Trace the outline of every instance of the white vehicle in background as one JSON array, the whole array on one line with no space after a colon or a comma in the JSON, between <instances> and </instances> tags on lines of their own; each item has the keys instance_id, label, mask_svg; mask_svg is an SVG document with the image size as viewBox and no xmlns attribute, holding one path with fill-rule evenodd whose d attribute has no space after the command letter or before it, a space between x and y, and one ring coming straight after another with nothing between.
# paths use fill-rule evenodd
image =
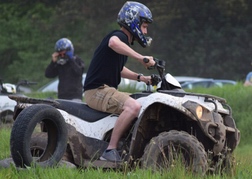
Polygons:
<instances>
[{"instance_id":1,"label":"white vehicle in background","mask_svg":"<svg viewBox=\"0 0 252 179\"><path fill-rule=\"evenodd\" d=\"M181 85L187 82L191 82L198 81L206 79L206 78L197 77L191 76L174 76L174 77Z\"/></svg>"},{"instance_id":2,"label":"white vehicle in background","mask_svg":"<svg viewBox=\"0 0 252 179\"><path fill-rule=\"evenodd\" d=\"M236 81L223 79L201 79L203 80L199 80L188 82L186 82L182 84L181 85L183 89L189 89L191 90L197 88L207 88L216 87L220 87L220 88L227 85L236 85L237 83Z\"/></svg>"},{"instance_id":3,"label":"white vehicle in background","mask_svg":"<svg viewBox=\"0 0 252 179\"><path fill-rule=\"evenodd\" d=\"M1 79L0 81L0 123L4 123L11 122L13 121L13 117L14 109L17 103L16 101L9 98L8 95L13 94L20 95L24 95L19 92L30 92L30 89L20 85L25 85L25 86L29 85L36 84L35 82L29 82L25 80L22 80L17 83L17 85L9 83L3 83Z\"/></svg>"},{"instance_id":4,"label":"white vehicle in background","mask_svg":"<svg viewBox=\"0 0 252 179\"><path fill-rule=\"evenodd\" d=\"M12 94L16 93L16 86L14 84L6 83L1 83L0 88L0 123L4 122L8 122L12 120L12 118L14 111L15 105L17 104L16 101L13 100L8 97L8 94Z\"/></svg>"}]
</instances>

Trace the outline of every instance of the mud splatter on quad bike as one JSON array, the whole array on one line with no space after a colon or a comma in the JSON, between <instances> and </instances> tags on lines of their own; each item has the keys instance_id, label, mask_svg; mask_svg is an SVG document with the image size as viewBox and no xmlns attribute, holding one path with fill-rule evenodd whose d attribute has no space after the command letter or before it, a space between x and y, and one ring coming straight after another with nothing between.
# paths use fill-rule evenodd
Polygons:
<instances>
[{"instance_id":1,"label":"mud splatter on quad bike","mask_svg":"<svg viewBox=\"0 0 252 179\"><path fill-rule=\"evenodd\" d=\"M155 67L160 75L152 75L152 84L159 84L157 89L154 93L148 90L141 93L132 94L131 97L139 101L142 105L139 115L130 128L121 139L120 144L118 148L122 157L128 166L133 166L137 163L144 168L151 168L155 170L166 169L175 165L175 161L180 159L187 170L204 174L209 171L215 172L230 167L233 152L239 143L240 139L240 132L237 128L233 118L231 109L224 99L212 95L189 93L182 90L180 84L169 74L165 74L165 62L157 59ZM96 167L121 167L117 163L99 160L102 153L107 147L113 127L118 117L118 115L99 112L88 107L85 103L81 103L65 100L47 100L13 96L9 96L18 102L15 111L15 120L11 134L11 154L17 167L22 167L31 166L33 163L42 166L53 166L63 159L72 163L79 167L93 166Z\"/></svg>"}]
</instances>

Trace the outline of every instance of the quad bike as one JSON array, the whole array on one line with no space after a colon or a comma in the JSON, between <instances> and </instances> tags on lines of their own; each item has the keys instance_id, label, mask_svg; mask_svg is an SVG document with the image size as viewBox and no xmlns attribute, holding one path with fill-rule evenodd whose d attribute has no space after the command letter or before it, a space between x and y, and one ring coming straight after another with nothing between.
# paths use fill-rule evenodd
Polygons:
<instances>
[{"instance_id":1,"label":"quad bike","mask_svg":"<svg viewBox=\"0 0 252 179\"><path fill-rule=\"evenodd\" d=\"M231 109L224 99L211 95L191 93L182 90L179 83L169 74L165 74L165 62L161 60L155 59L156 64L153 68L157 69L159 75L152 75L152 85L158 84L155 92L148 90L130 95L141 103L142 107L138 116L121 139L119 143L118 150L124 162L120 163L101 160L99 158L108 145L112 130L119 115L100 112L90 108L87 104L65 100L50 100L29 98L25 97L9 96L12 99L17 101L14 118L15 120L11 133L10 146L11 144L11 154L15 164L18 167L25 167L34 165L38 165L44 167L51 167L57 164L60 160L65 160L72 163L78 167L92 167L119 168L126 164L130 167L134 167L139 166L143 168L150 168L154 170L166 170L175 165L177 160L181 161L185 169L197 173L205 174L207 172L218 172L231 167L233 155L232 154L239 143L240 139L240 132L237 128L233 118Z\"/></svg>"},{"instance_id":2,"label":"quad bike","mask_svg":"<svg viewBox=\"0 0 252 179\"><path fill-rule=\"evenodd\" d=\"M0 123L4 123L11 122L13 121L13 117L14 109L17 103L16 102L16 101L9 98L8 95L13 94L18 95L22 95L20 91L20 86L27 86L31 85L36 84L36 82L32 82L25 80L20 80L16 85L9 83L3 83L1 79L0 80Z\"/></svg>"}]
</instances>

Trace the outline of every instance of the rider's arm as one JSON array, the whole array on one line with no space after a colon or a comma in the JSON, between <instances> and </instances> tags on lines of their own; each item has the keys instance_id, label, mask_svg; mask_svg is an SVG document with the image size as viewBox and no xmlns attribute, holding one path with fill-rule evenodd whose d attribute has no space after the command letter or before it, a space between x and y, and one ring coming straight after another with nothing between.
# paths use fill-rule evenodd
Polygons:
<instances>
[{"instance_id":1,"label":"rider's arm","mask_svg":"<svg viewBox=\"0 0 252 179\"><path fill-rule=\"evenodd\" d=\"M131 48L126 44L120 40L117 36L112 36L109 41L109 42L108 46L116 52L123 55L136 59L146 67L154 66L155 62L154 63L153 57L149 56L144 56L138 53ZM143 59L146 58L150 59L150 61L149 63L145 63L144 64Z\"/></svg>"},{"instance_id":2,"label":"rider's arm","mask_svg":"<svg viewBox=\"0 0 252 179\"><path fill-rule=\"evenodd\" d=\"M137 80L139 74L132 71L126 67L125 66L121 72L121 76L124 78L130 79L133 80ZM151 82L151 77L149 76L140 76L140 77L139 79L147 84L149 82Z\"/></svg>"}]
</instances>

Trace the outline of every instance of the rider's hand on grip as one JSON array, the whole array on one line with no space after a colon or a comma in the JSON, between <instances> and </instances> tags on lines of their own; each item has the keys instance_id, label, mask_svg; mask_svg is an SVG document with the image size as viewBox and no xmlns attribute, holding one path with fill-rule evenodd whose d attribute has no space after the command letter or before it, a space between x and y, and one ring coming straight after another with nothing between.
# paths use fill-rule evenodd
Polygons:
<instances>
[{"instance_id":1,"label":"rider's hand on grip","mask_svg":"<svg viewBox=\"0 0 252 179\"><path fill-rule=\"evenodd\" d=\"M156 74L152 74L151 77L151 82L152 86L157 86L157 85L161 80L161 78Z\"/></svg>"},{"instance_id":2,"label":"rider's hand on grip","mask_svg":"<svg viewBox=\"0 0 252 179\"><path fill-rule=\"evenodd\" d=\"M154 58L155 63L154 66L150 66L146 68L149 70L154 69L156 65L156 62ZM149 59L148 58L144 58L143 61L145 63L149 63Z\"/></svg>"}]
</instances>

